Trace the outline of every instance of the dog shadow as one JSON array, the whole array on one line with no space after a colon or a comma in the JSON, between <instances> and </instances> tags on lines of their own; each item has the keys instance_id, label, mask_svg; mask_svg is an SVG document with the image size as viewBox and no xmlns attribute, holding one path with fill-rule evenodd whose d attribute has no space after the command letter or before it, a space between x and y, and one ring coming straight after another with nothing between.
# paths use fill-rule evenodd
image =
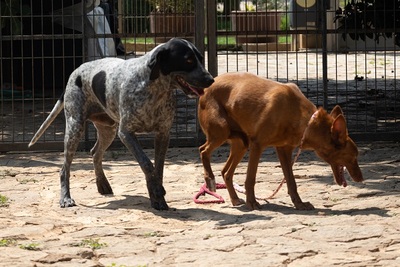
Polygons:
<instances>
[{"instance_id":1,"label":"dog shadow","mask_svg":"<svg viewBox=\"0 0 400 267\"><path fill-rule=\"evenodd\" d=\"M369 207L360 209L356 208L349 209L343 210L334 210L326 207L324 208L319 208L317 207L313 210L298 210L290 206L272 203L266 203L262 205L262 210L266 210L279 213L286 215L299 215L322 216L348 215L352 216L361 215L365 215L367 216L372 215L376 215L382 217L392 217L388 214L389 210L376 207Z\"/></svg>"},{"instance_id":2,"label":"dog shadow","mask_svg":"<svg viewBox=\"0 0 400 267\"><path fill-rule=\"evenodd\" d=\"M177 208L169 204L169 210L165 211L160 211L155 209L150 206L150 199L147 197L135 195L122 195L123 199L114 200L104 203L96 205L81 205L87 208L106 209L110 210L129 209L134 209L152 213L165 219L174 219L184 221L215 221L219 226L240 224L244 222L257 221L267 221L272 219L274 217L267 215L250 213L249 211L239 215L226 213L222 211L218 211L207 207L201 206L195 208L191 207L187 208ZM236 207L242 211L246 211L245 207Z\"/></svg>"},{"instance_id":3,"label":"dog shadow","mask_svg":"<svg viewBox=\"0 0 400 267\"><path fill-rule=\"evenodd\" d=\"M136 195L122 195L123 199L114 200L93 206L84 206L89 208L115 210L124 209L134 209L152 213L165 219L172 219L184 221L213 221L220 226L235 225L255 221L268 221L277 216L273 213L279 213L285 215L295 215L324 216L347 215L353 216L358 215L376 215L382 217L389 217L388 210L376 207L370 207L363 209L333 210L329 208L317 208L314 210L297 210L292 206L266 202L261 205L261 211L250 211L244 205L236 207L231 206L225 207L228 209L236 209L242 212L242 214L231 214L204 206L184 208L177 208L170 205L169 211L161 211L153 209L150 205L150 198ZM271 214L261 214L267 212Z\"/></svg>"}]
</instances>

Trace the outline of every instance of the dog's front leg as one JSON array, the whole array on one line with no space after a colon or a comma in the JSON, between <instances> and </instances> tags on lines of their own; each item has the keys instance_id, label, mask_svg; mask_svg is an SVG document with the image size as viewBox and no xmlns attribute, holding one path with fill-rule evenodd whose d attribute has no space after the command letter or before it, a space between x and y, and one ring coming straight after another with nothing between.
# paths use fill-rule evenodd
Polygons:
<instances>
[{"instance_id":1,"label":"dog's front leg","mask_svg":"<svg viewBox=\"0 0 400 267\"><path fill-rule=\"evenodd\" d=\"M129 131L120 128L118 135L121 140L128 149L135 157L139 164L146 177L147 186L148 188L152 207L159 210L164 210L169 209L167 205L164 198L165 192L164 188L159 186L160 182L156 183L159 179L157 176L154 166L141 147L135 135ZM156 189L151 187L156 184Z\"/></svg>"},{"instance_id":2,"label":"dog's front leg","mask_svg":"<svg viewBox=\"0 0 400 267\"><path fill-rule=\"evenodd\" d=\"M276 147L276 149L286 181L289 194L294 205L296 209L301 210L310 210L314 209L313 205L309 202L303 202L300 197L297 190L297 186L295 180L292 168L292 157L293 147Z\"/></svg>"},{"instance_id":3,"label":"dog's front leg","mask_svg":"<svg viewBox=\"0 0 400 267\"><path fill-rule=\"evenodd\" d=\"M154 175L152 175L150 180L147 180L147 186L151 197L152 202L152 206L157 209L163 210L167 210L168 208L164 198L166 192L163 186L163 175L165 159L169 144L169 131L157 133L155 137L155 160L154 158L155 170ZM155 202L152 201L155 200Z\"/></svg>"}]
</instances>

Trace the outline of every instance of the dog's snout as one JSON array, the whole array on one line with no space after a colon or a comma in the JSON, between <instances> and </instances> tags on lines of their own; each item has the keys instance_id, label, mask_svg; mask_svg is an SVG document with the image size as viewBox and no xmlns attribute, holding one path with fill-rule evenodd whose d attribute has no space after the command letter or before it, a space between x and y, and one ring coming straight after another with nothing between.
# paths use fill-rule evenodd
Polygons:
<instances>
[{"instance_id":1,"label":"dog's snout","mask_svg":"<svg viewBox=\"0 0 400 267\"><path fill-rule=\"evenodd\" d=\"M211 75L207 75L205 78L204 83L205 81L206 87L207 87L211 86L214 82L214 79Z\"/></svg>"}]
</instances>

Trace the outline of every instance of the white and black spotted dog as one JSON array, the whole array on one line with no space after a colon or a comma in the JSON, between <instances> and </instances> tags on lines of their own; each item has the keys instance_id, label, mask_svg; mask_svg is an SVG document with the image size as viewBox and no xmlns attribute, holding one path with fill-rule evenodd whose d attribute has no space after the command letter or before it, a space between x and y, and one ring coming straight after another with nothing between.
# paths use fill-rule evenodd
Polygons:
<instances>
[{"instance_id":1,"label":"white and black spotted dog","mask_svg":"<svg viewBox=\"0 0 400 267\"><path fill-rule=\"evenodd\" d=\"M60 207L66 207L75 206L75 201L71 198L70 189L70 167L79 143L84 133L85 124L87 120L93 122L97 130L97 140L91 151L95 172L98 192L102 194L113 194L112 189L103 171L102 160L105 151L113 141L117 133L123 143L136 158L145 175L152 208L165 211L168 207L164 197L166 193L162 183L165 157L169 143L170 133L175 112L175 103L173 90L178 88L182 90L190 97L198 97L204 93L203 89L210 86L215 80L203 66L203 58L194 45L183 39L173 38L166 43L158 46L142 57L125 60L116 58L106 58L85 63L76 69L70 76L64 94L57 102L49 115L32 139L29 146L33 145L45 131L60 112L64 109L66 122L64 145L64 163L60 172L61 190ZM142 149L135 134L141 132L155 132L155 156L154 166Z\"/></svg>"}]
</instances>

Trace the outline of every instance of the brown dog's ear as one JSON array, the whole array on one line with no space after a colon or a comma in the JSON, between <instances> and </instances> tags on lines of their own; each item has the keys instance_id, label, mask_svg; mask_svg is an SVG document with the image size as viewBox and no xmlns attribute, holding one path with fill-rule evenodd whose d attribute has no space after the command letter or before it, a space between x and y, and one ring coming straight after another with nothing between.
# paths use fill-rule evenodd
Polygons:
<instances>
[{"instance_id":1,"label":"brown dog's ear","mask_svg":"<svg viewBox=\"0 0 400 267\"><path fill-rule=\"evenodd\" d=\"M336 105L332 110L330 114L333 118L335 118L342 114L343 116L343 112L340 106L338 105Z\"/></svg>"},{"instance_id":2,"label":"brown dog's ear","mask_svg":"<svg viewBox=\"0 0 400 267\"><path fill-rule=\"evenodd\" d=\"M348 133L345 119L343 115L341 114L339 114L334 120L331 127L331 135L334 142L338 144L343 144L347 141Z\"/></svg>"}]
</instances>

